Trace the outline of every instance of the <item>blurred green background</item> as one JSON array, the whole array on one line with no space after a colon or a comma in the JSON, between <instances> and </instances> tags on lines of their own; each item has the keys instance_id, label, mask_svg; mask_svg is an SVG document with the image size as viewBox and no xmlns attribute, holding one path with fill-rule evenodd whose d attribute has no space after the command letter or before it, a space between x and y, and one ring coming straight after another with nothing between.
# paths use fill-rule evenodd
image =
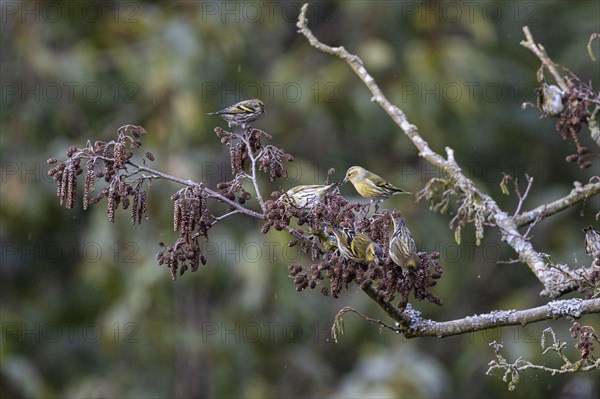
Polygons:
<instances>
[{"instance_id":1,"label":"blurred green background","mask_svg":"<svg viewBox=\"0 0 600 399\"><path fill-rule=\"evenodd\" d=\"M484 375L492 356L490 341L503 341L508 360L520 357L553 366L561 364L552 355L540 356L541 330L552 325L560 337L567 340L569 323L563 320L488 331L447 339L404 339L348 314L340 343L331 343L329 329L337 311L345 305L390 322L355 286L336 300L313 290L297 293L286 268L291 263L311 264L296 248L287 248L288 235L272 231L262 236L259 222L237 215L211 230L207 265L172 282L167 268L157 266L158 241L173 242L171 194L180 187L157 180L149 192L149 219L140 226L131 226L128 212L118 212L115 224L107 222L105 201L84 212L79 202L73 211L59 207L46 158L64 158L68 145L83 146L87 140L111 140L119 126L136 123L148 129L143 145L156 155L155 168L212 186L229 178L228 153L212 131L225 123L205 114L245 98L260 97L266 104L267 114L255 124L295 157L289 178L271 183L261 178L265 193L302 184L323 182L330 167L337 169L332 178L340 181L349 165L360 164L414 193L440 172L420 159L414 148L380 108L371 102L369 93L347 65L310 47L294 26L302 3L189 1L157 2L1 2L1 230L1 393L3 397L452 397L462 396L559 397L599 397L598 373L552 377L535 371L524 372L516 392L509 393L499 377ZM524 208L531 208L568 194L574 180L585 182L598 172L598 160L585 172L563 160L575 147L554 131L555 120L540 118L537 109L520 110L523 101L532 101L539 61L519 44L525 24L554 60L599 86L598 63L591 62L585 47L592 32L599 32L600 3L593 1L543 1L518 2L350 1L311 3L309 23L320 40L358 54L387 96L404 111L436 152L450 145L464 170L509 213L516 208L515 196L502 196L499 186L503 171L521 180L527 172L536 180ZM464 230L459 248L448 225L451 215L432 214L426 205L404 196L386 201L383 206L401 208L421 250L440 250L445 272L434 292L444 299L444 307L413 303L427 317L442 321L497 309L522 309L546 303L538 294L542 287L522 263L496 264L515 255L490 229L480 249L475 247L472 226ZM533 244L561 263L588 264L581 228L598 222L592 216L600 209L597 197L539 223L533 230ZM600 331L597 315L581 319ZM356 199L351 187L343 186L342 194ZM570 343L566 352L575 359L577 353ZM593 147L586 130L581 141Z\"/></svg>"}]
</instances>

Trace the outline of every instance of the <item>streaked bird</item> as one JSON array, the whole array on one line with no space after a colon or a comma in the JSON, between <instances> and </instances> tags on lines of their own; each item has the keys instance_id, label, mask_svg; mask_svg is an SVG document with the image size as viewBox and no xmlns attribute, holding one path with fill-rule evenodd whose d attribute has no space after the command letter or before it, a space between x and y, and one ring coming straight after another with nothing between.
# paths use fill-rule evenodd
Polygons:
<instances>
[{"instance_id":1,"label":"streaked bird","mask_svg":"<svg viewBox=\"0 0 600 399\"><path fill-rule=\"evenodd\" d=\"M381 201L397 194L412 194L404 190L391 184L379 176L359 166L352 166L347 170L343 183L350 181L358 193L363 197L371 200L372 201Z\"/></svg>"},{"instance_id":2,"label":"streaked bird","mask_svg":"<svg viewBox=\"0 0 600 399\"><path fill-rule=\"evenodd\" d=\"M208 113L208 115L219 115L228 123L229 127L236 126L241 126L244 130L247 124L258 119L261 115L265 113L264 104L261 100L255 99L241 101L216 112Z\"/></svg>"},{"instance_id":3,"label":"streaked bird","mask_svg":"<svg viewBox=\"0 0 600 399\"><path fill-rule=\"evenodd\" d=\"M563 91L556 85L549 85L544 82L542 87L536 89L537 99L537 105L540 110L544 116L556 116L560 114L564 109L562 98Z\"/></svg>"},{"instance_id":4,"label":"streaked bird","mask_svg":"<svg viewBox=\"0 0 600 399\"><path fill-rule=\"evenodd\" d=\"M394 226L394 232L389 244L389 257L399 266L408 269L415 269L422 266L422 262L417 253L416 246L412 235L406 226L404 219L392 217L392 219Z\"/></svg>"},{"instance_id":5,"label":"streaked bird","mask_svg":"<svg viewBox=\"0 0 600 399\"><path fill-rule=\"evenodd\" d=\"M587 254L595 258L600 258L600 233L594 229L591 225L586 228L582 229L585 233L585 250Z\"/></svg>"},{"instance_id":6,"label":"streaked bird","mask_svg":"<svg viewBox=\"0 0 600 399\"><path fill-rule=\"evenodd\" d=\"M292 188L282 195L279 199L290 205L300 209L304 209L311 208L324 200L326 194L336 189L339 185L339 183L333 183L326 185L301 185Z\"/></svg>"},{"instance_id":7,"label":"streaked bird","mask_svg":"<svg viewBox=\"0 0 600 399\"><path fill-rule=\"evenodd\" d=\"M369 263L374 261L378 258L382 257L383 253L380 246L374 242L366 235L361 233L357 233L353 230L348 228L344 228L340 231L327 224L327 226L337 238L338 248L343 257L359 263Z\"/></svg>"}]
</instances>

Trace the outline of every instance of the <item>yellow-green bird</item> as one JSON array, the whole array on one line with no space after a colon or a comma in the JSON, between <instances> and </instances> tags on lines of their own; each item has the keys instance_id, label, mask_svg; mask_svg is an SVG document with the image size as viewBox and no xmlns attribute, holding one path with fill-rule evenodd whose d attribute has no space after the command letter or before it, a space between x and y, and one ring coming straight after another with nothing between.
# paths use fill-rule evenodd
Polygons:
<instances>
[{"instance_id":1,"label":"yellow-green bird","mask_svg":"<svg viewBox=\"0 0 600 399\"><path fill-rule=\"evenodd\" d=\"M556 85L549 85L544 82L542 87L536 89L537 99L537 103L538 107L542 112L543 116L556 116L560 114L564 109L562 98L563 91Z\"/></svg>"},{"instance_id":2,"label":"yellow-green bird","mask_svg":"<svg viewBox=\"0 0 600 399\"><path fill-rule=\"evenodd\" d=\"M326 194L333 191L340 183L332 183L327 185L303 185L297 186L289 190L280 197L281 200L290 205L300 209L304 209L311 208L324 200Z\"/></svg>"},{"instance_id":3,"label":"yellow-green bird","mask_svg":"<svg viewBox=\"0 0 600 399\"><path fill-rule=\"evenodd\" d=\"M392 219L394 226L394 232L389 244L389 257L399 266L408 269L415 269L421 266L422 262L420 258L417 254L416 245L412 236L405 223L404 219L392 217Z\"/></svg>"},{"instance_id":4,"label":"yellow-green bird","mask_svg":"<svg viewBox=\"0 0 600 399\"><path fill-rule=\"evenodd\" d=\"M340 231L327 224L327 226L337 238L338 248L343 256L346 258L359 263L369 263L374 261L378 258L382 257L383 253L380 246L374 242L366 235L361 233L356 233L353 229L344 228Z\"/></svg>"},{"instance_id":5,"label":"yellow-green bird","mask_svg":"<svg viewBox=\"0 0 600 399\"><path fill-rule=\"evenodd\" d=\"M391 184L378 175L371 172L359 166L352 166L347 170L343 183L350 181L358 193L363 197L371 200L372 201L381 201L397 194L412 194L404 190Z\"/></svg>"},{"instance_id":6,"label":"yellow-green bird","mask_svg":"<svg viewBox=\"0 0 600 399\"><path fill-rule=\"evenodd\" d=\"M228 123L229 127L241 125L244 130L247 124L259 118L265 111L264 103L260 100L256 99L251 99L238 102L219 111L208 113L208 115L219 115Z\"/></svg>"}]
</instances>

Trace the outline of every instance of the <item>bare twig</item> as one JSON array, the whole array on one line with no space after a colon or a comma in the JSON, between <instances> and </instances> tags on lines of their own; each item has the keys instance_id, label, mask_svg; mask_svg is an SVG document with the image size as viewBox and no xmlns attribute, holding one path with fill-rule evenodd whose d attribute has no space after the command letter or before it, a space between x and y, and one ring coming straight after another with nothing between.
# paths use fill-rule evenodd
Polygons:
<instances>
[{"instance_id":1,"label":"bare twig","mask_svg":"<svg viewBox=\"0 0 600 399\"><path fill-rule=\"evenodd\" d=\"M536 44L530 31L528 26L524 26L523 29L524 34L527 40L523 40L520 44L524 47L528 49L536 55L541 61L543 66L547 68L554 78L558 85L562 90L567 90L567 86L564 80L558 70L556 65L548 56L544 48L541 44Z\"/></svg>"},{"instance_id":2,"label":"bare twig","mask_svg":"<svg viewBox=\"0 0 600 399\"><path fill-rule=\"evenodd\" d=\"M595 62L596 60L592 50L592 43L596 38L600 38L600 34L598 33L592 33L590 36L587 46L588 53L590 57L591 60Z\"/></svg>"},{"instance_id":3,"label":"bare twig","mask_svg":"<svg viewBox=\"0 0 600 399\"><path fill-rule=\"evenodd\" d=\"M521 194L518 184L518 179L519 178L515 179L515 190L517 194L519 200L517 208L513 214L513 218L519 213L522 207L524 201L528 195L530 190L533 183L533 178L529 176L526 173L527 185L527 186L524 194Z\"/></svg>"},{"instance_id":4,"label":"bare twig","mask_svg":"<svg viewBox=\"0 0 600 399\"><path fill-rule=\"evenodd\" d=\"M259 219L264 219L264 215L255 211L246 208L241 205L206 187L203 187L204 191L210 196L228 204L240 212L249 216ZM142 171L146 171L167 180L169 180L189 187L198 186L202 185L191 180L185 180L165 173L148 167L146 166L137 164L131 161L127 163Z\"/></svg>"},{"instance_id":5,"label":"bare twig","mask_svg":"<svg viewBox=\"0 0 600 399\"><path fill-rule=\"evenodd\" d=\"M217 216L212 215L213 219L212 225L216 224L218 222L226 218L235 214L240 213L240 210L237 209L226 213L222 215L217 217Z\"/></svg>"},{"instance_id":6,"label":"bare twig","mask_svg":"<svg viewBox=\"0 0 600 399\"><path fill-rule=\"evenodd\" d=\"M257 175L256 171L257 167L256 163L257 159L254 154L247 136L247 134L241 135L241 139L246 146L248 155L251 162L250 170L251 170L250 180L252 181L257 200L264 214L266 209L264 201L259 187L258 186Z\"/></svg>"},{"instance_id":7,"label":"bare twig","mask_svg":"<svg viewBox=\"0 0 600 399\"><path fill-rule=\"evenodd\" d=\"M393 331L397 331L397 329L393 327L388 325L381 320L372 318L367 316L351 307L348 306L343 308L336 314L334 322L331 329L332 335L335 342L338 342L338 337L344 332L343 321L343 315L350 312L354 313L362 317L365 321L379 325L381 329L388 329Z\"/></svg>"},{"instance_id":8,"label":"bare twig","mask_svg":"<svg viewBox=\"0 0 600 399\"><path fill-rule=\"evenodd\" d=\"M504 371L502 378L504 382L508 383L508 390L513 391L520 380L520 372L529 369L533 369L543 371L553 375L570 373L591 371L600 369L600 360L584 359L579 360L573 363L564 355L563 350L566 346L566 342L559 341L551 328L548 328L543 331L541 339L543 352L545 354L550 350L554 351L561 359L564 362L560 368L555 368L534 364L520 356L513 362L509 363L500 352L504 345L495 341L491 342L489 345L494 348L495 355L495 359L490 362L486 374L490 375L497 370ZM553 341L549 346L545 347L545 333L550 333ZM597 342L597 336L594 340Z\"/></svg>"},{"instance_id":9,"label":"bare twig","mask_svg":"<svg viewBox=\"0 0 600 399\"><path fill-rule=\"evenodd\" d=\"M539 214L537 218L531 223L529 225L525 233L524 232L524 237L531 237L530 235L531 231L539 221L541 221L543 217L543 214Z\"/></svg>"},{"instance_id":10,"label":"bare twig","mask_svg":"<svg viewBox=\"0 0 600 399\"><path fill-rule=\"evenodd\" d=\"M381 296L373 286L367 286L361 289L384 310L388 316L389 316L405 329L409 330L412 323L411 315L407 311L402 312L395 307L390 303L385 301L382 294Z\"/></svg>"},{"instance_id":11,"label":"bare twig","mask_svg":"<svg viewBox=\"0 0 600 399\"><path fill-rule=\"evenodd\" d=\"M552 215L568 208L580 201L585 200L600 193L600 182L594 183L589 183L585 185L575 182L574 187L569 194L564 197L549 203L541 205L529 211L526 211L514 217L517 227L522 227L542 218Z\"/></svg>"}]
</instances>

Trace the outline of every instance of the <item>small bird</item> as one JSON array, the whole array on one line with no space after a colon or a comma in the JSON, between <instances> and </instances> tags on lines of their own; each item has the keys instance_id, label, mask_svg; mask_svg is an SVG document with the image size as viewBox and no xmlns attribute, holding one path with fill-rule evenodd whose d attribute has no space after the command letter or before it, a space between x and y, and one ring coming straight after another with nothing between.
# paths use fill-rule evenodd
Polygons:
<instances>
[{"instance_id":1,"label":"small bird","mask_svg":"<svg viewBox=\"0 0 600 399\"><path fill-rule=\"evenodd\" d=\"M332 183L327 185L301 185L292 188L282 195L279 199L290 205L300 209L304 209L311 208L319 202L323 201L327 193L331 192L339 186L339 183Z\"/></svg>"},{"instance_id":2,"label":"small bird","mask_svg":"<svg viewBox=\"0 0 600 399\"><path fill-rule=\"evenodd\" d=\"M337 239L338 248L343 256L346 258L359 263L370 263L383 256L383 252L381 247L364 234L360 233L357 234L354 230L345 228L339 231L331 226L327 225Z\"/></svg>"},{"instance_id":3,"label":"small bird","mask_svg":"<svg viewBox=\"0 0 600 399\"><path fill-rule=\"evenodd\" d=\"M208 113L208 115L219 115L228 123L229 127L237 126L241 125L244 130L247 124L258 119L261 115L265 113L264 104L261 100L255 99L241 101L216 112Z\"/></svg>"},{"instance_id":4,"label":"small bird","mask_svg":"<svg viewBox=\"0 0 600 399\"><path fill-rule=\"evenodd\" d=\"M536 89L537 99L537 105L540 110L544 116L556 116L560 114L564 109L562 98L563 91L556 85L549 85L544 82L542 87Z\"/></svg>"},{"instance_id":5,"label":"small bird","mask_svg":"<svg viewBox=\"0 0 600 399\"><path fill-rule=\"evenodd\" d=\"M379 176L359 166L352 166L347 171L343 183L350 181L353 185L358 193L363 197L371 200L371 202L376 201L381 201L397 194L412 194L404 190L391 184Z\"/></svg>"},{"instance_id":6,"label":"small bird","mask_svg":"<svg viewBox=\"0 0 600 399\"><path fill-rule=\"evenodd\" d=\"M412 236L405 223L404 219L392 217L392 219L394 226L394 232L389 244L389 257L399 266L408 269L415 269L422 266L422 262L416 251L416 245Z\"/></svg>"},{"instance_id":7,"label":"small bird","mask_svg":"<svg viewBox=\"0 0 600 399\"><path fill-rule=\"evenodd\" d=\"M586 233L585 240L585 250L587 254L595 258L600 258L600 233L592 228L591 225L586 228L582 229Z\"/></svg>"}]
</instances>

